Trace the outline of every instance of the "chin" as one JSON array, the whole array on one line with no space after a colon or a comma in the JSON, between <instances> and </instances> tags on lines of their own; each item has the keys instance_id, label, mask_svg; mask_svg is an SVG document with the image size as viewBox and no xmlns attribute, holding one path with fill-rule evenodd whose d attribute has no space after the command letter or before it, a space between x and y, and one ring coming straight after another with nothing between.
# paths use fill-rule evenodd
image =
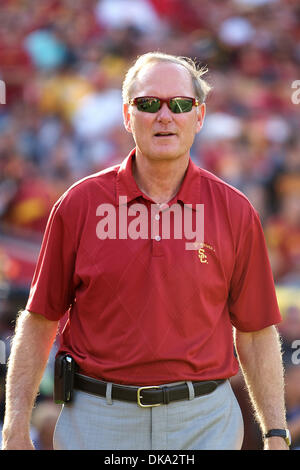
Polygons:
<instances>
[{"instance_id":1,"label":"chin","mask_svg":"<svg viewBox=\"0 0 300 470\"><path fill-rule=\"evenodd\" d=\"M161 147L157 149L153 150L148 154L150 159L157 160L175 160L185 155L185 152L183 152L178 149L169 149Z\"/></svg>"}]
</instances>

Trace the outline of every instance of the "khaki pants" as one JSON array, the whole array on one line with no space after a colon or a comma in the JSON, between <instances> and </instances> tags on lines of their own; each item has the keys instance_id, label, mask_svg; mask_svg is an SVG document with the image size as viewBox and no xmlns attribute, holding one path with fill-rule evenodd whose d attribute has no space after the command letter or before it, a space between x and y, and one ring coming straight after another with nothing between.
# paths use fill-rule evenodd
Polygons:
<instances>
[{"instance_id":1,"label":"khaki pants","mask_svg":"<svg viewBox=\"0 0 300 470\"><path fill-rule=\"evenodd\" d=\"M142 409L137 404L114 400L108 394L107 398L95 396L81 391L75 391L73 403L63 406L54 434L54 449L59 450L219 450L238 450L242 447L244 427L240 408L231 387L230 383L227 381L222 384L211 394L193 398L193 390L190 394L190 400L178 401L156 407Z\"/></svg>"}]
</instances>

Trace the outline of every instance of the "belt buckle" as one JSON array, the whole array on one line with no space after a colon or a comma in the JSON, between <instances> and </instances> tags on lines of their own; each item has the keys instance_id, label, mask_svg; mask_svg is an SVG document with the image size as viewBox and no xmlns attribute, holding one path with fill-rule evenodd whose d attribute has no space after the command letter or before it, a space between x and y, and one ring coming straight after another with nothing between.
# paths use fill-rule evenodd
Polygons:
<instances>
[{"instance_id":1,"label":"belt buckle","mask_svg":"<svg viewBox=\"0 0 300 470\"><path fill-rule=\"evenodd\" d=\"M161 403L146 405L141 402L141 398L143 398L141 395L141 391L147 389L157 389L162 388L159 386L146 386L142 387L139 387L137 391L137 402L138 406L143 407L141 408L156 407L161 405Z\"/></svg>"}]
</instances>

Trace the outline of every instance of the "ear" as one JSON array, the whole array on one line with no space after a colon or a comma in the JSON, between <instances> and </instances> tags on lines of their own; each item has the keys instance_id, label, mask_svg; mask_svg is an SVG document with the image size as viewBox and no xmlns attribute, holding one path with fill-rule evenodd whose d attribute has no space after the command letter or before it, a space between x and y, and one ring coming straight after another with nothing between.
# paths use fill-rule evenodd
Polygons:
<instances>
[{"instance_id":1,"label":"ear","mask_svg":"<svg viewBox=\"0 0 300 470\"><path fill-rule=\"evenodd\" d=\"M130 110L131 108L129 104L128 103L124 103L123 106L123 117L124 125L126 129L129 133L132 133L131 124L131 115Z\"/></svg>"},{"instance_id":2,"label":"ear","mask_svg":"<svg viewBox=\"0 0 300 470\"><path fill-rule=\"evenodd\" d=\"M201 105L197 107L197 116L196 133L197 133L200 131L203 125L204 120L206 112L206 107L205 103L202 103Z\"/></svg>"}]
</instances>

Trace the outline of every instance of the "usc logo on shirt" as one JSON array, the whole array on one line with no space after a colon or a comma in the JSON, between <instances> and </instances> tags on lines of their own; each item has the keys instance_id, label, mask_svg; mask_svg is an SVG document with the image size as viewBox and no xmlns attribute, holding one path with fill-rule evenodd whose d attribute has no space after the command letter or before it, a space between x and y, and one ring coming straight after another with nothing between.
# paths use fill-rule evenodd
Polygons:
<instances>
[{"instance_id":1,"label":"usc logo on shirt","mask_svg":"<svg viewBox=\"0 0 300 470\"><path fill-rule=\"evenodd\" d=\"M204 248L200 248L198 251L198 256L200 260L200 262L204 264L208 264L207 255L206 256Z\"/></svg>"},{"instance_id":2,"label":"usc logo on shirt","mask_svg":"<svg viewBox=\"0 0 300 470\"><path fill-rule=\"evenodd\" d=\"M205 251L205 249L208 249L214 252L215 251L213 247L210 245L206 243L202 243L200 249L197 250L198 255L200 262L204 264L208 264L208 259L207 255Z\"/></svg>"}]
</instances>

